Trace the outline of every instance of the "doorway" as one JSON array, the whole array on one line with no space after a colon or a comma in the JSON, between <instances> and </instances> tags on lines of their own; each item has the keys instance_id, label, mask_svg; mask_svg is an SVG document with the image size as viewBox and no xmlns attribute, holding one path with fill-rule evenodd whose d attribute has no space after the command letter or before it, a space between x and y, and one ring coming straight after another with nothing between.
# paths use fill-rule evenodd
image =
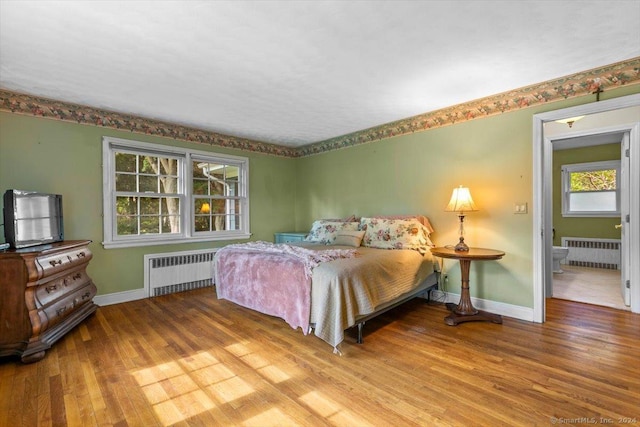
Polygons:
<instances>
[{"instance_id":1,"label":"doorway","mask_svg":"<svg viewBox=\"0 0 640 427\"><path fill-rule=\"evenodd\" d=\"M621 212L628 207L629 189L624 179L628 176L628 166L624 159L628 146L629 132L597 128L596 114L585 119L590 122L578 130L563 124L559 126L554 123L545 123L545 133L552 142L553 152L551 173L552 187L552 236L553 252L552 281L546 296L625 310L630 310L630 291L622 286L627 267L622 261L622 239Z\"/></svg>"},{"instance_id":2,"label":"doorway","mask_svg":"<svg viewBox=\"0 0 640 427\"><path fill-rule=\"evenodd\" d=\"M533 200L533 291L534 297L533 318L534 322L545 322L545 297L551 294L552 278L552 188L550 176L553 154L552 139L545 130L544 124L572 117L611 113L609 116L631 109L632 119L621 121L615 126L611 126L611 131L630 132L629 167L629 213L624 224L628 248L625 252L626 259L640 259L640 118L636 108L640 107L640 93L605 101L534 115L533 120L533 173L534 177ZM640 314L640 263L628 264L631 311Z\"/></svg>"}]
</instances>

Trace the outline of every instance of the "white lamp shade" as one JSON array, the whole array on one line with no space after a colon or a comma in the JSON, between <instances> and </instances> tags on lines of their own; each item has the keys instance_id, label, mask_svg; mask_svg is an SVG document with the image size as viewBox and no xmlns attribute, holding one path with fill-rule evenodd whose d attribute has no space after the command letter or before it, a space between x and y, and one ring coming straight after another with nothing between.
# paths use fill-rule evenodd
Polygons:
<instances>
[{"instance_id":1,"label":"white lamp shade","mask_svg":"<svg viewBox=\"0 0 640 427\"><path fill-rule=\"evenodd\" d=\"M478 211L478 209L474 203L468 188L461 185L460 187L454 189L449 203L445 209L445 211L462 212Z\"/></svg>"}]
</instances>

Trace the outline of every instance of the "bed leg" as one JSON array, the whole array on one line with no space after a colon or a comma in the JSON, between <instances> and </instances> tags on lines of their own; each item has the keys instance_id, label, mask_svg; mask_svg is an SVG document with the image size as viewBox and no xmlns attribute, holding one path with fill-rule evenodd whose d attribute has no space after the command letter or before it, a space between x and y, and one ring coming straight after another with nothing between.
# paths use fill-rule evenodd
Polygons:
<instances>
[{"instance_id":1,"label":"bed leg","mask_svg":"<svg viewBox=\"0 0 640 427\"><path fill-rule=\"evenodd\" d=\"M359 344L363 344L363 327L365 322L362 322L357 324L357 330L358 328L357 337L357 343Z\"/></svg>"}]
</instances>

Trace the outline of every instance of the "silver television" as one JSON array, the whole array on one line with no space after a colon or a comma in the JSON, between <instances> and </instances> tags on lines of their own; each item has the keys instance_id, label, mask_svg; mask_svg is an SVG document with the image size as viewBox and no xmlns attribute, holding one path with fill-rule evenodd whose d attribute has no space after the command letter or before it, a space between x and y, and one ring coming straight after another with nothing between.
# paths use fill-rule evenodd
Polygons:
<instances>
[{"instance_id":1,"label":"silver television","mask_svg":"<svg viewBox=\"0 0 640 427\"><path fill-rule=\"evenodd\" d=\"M58 194L41 193L32 191L24 191L12 189L5 192L4 197L4 223L5 241L15 248L21 248L40 245L64 240L62 201L62 196Z\"/></svg>"}]
</instances>

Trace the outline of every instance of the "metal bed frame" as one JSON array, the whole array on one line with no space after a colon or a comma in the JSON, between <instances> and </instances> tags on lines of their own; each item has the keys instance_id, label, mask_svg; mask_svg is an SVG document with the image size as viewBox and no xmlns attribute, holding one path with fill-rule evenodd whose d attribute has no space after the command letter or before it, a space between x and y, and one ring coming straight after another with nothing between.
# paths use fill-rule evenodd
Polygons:
<instances>
[{"instance_id":1,"label":"metal bed frame","mask_svg":"<svg viewBox=\"0 0 640 427\"><path fill-rule=\"evenodd\" d=\"M393 301L387 304L382 306L373 313L357 318L355 325L349 328L357 327L357 344L363 344L363 329L366 322L416 297L426 294L426 303L430 302L430 295L432 290L436 290L438 288L439 278L439 272L435 272L430 275L415 289Z\"/></svg>"}]
</instances>

